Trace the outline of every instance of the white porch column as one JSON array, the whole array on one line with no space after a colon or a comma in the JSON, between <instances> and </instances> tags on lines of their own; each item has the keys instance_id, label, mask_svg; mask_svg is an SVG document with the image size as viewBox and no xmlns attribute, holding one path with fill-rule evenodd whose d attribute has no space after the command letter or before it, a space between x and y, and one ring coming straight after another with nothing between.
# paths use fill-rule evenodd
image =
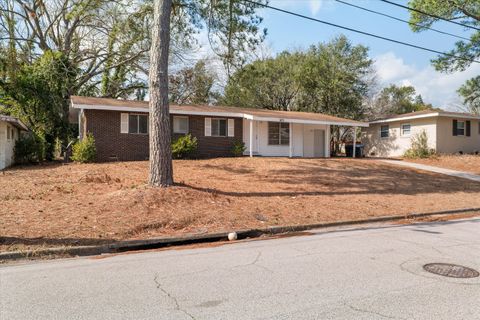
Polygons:
<instances>
[{"instance_id":1,"label":"white porch column","mask_svg":"<svg viewBox=\"0 0 480 320\"><path fill-rule=\"evenodd\" d=\"M252 157L253 157L253 121L251 118L249 121L249 156Z\"/></svg>"},{"instance_id":2,"label":"white porch column","mask_svg":"<svg viewBox=\"0 0 480 320\"><path fill-rule=\"evenodd\" d=\"M328 125L326 126L325 135L325 149L324 147L325 153L325 157L328 158L330 157L330 132L331 128L330 125Z\"/></svg>"},{"instance_id":3,"label":"white porch column","mask_svg":"<svg viewBox=\"0 0 480 320\"><path fill-rule=\"evenodd\" d=\"M82 119L83 109L80 109L78 115L78 128L79 132L78 136L79 140L82 140L83 138L82 130L83 128L82 123Z\"/></svg>"},{"instance_id":4,"label":"white porch column","mask_svg":"<svg viewBox=\"0 0 480 320\"><path fill-rule=\"evenodd\" d=\"M355 158L356 156L356 137L357 127L354 126L353 129L353 153L352 157Z\"/></svg>"},{"instance_id":5,"label":"white porch column","mask_svg":"<svg viewBox=\"0 0 480 320\"><path fill-rule=\"evenodd\" d=\"M293 156L293 125L290 121L289 126L289 157L292 158Z\"/></svg>"}]
</instances>

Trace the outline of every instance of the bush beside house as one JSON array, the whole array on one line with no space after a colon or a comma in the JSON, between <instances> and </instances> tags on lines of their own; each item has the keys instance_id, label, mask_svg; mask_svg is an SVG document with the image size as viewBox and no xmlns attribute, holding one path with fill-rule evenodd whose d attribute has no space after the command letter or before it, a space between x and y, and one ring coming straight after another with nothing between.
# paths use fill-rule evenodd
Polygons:
<instances>
[{"instance_id":1,"label":"bush beside house","mask_svg":"<svg viewBox=\"0 0 480 320\"><path fill-rule=\"evenodd\" d=\"M93 135L90 132L84 139L80 140L73 145L72 151L72 155L71 159L77 162L83 163L87 163L95 161L96 153L95 140Z\"/></svg>"},{"instance_id":2,"label":"bush beside house","mask_svg":"<svg viewBox=\"0 0 480 320\"><path fill-rule=\"evenodd\" d=\"M245 143L243 141L237 140L236 140L233 145L232 150L232 154L236 157L242 156L244 153L246 149Z\"/></svg>"},{"instance_id":3,"label":"bush beside house","mask_svg":"<svg viewBox=\"0 0 480 320\"><path fill-rule=\"evenodd\" d=\"M15 144L14 151L15 162L20 164L31 163L36 163L41 162L45 160L45 141L43 138L32 132L21 135Z\"/></svg>"},{"instance_id":4,"label":"bush beside house","mask_svg":"<svg viewBox=\"0 0 480 320\"><path fill-rule=\"evenodd\" d=\"M430 157L436 153L434 149L429 148L428 143L428 138L427 134L425 130L421 132L412 137L411 142L411 147L405 152L404 156L407 158L426 158Z\"/></svg>"},{"instance_id":5,"label":"bush beside house","mask_svg":"<svg viewBox=\"0 0 480 320\"><path fill-rule=\"evenodd\" d=\"M172 144L172 157L175 159L188 159L193 157L197 150L198 145L196 137L192 137L191 133L186 135L178 138Z\"/></svg>"}]
</instances>

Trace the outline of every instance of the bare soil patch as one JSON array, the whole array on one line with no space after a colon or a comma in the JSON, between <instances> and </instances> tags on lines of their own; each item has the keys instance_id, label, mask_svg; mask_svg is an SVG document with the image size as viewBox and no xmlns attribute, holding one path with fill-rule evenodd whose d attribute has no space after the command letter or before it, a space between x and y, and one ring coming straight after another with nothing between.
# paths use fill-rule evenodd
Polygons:
<instances>
[{"instance_id":1,"label":"bare soil patch","mask_svg":"<svg viewBox=\"0 0 480 320\"><path fill-rule=\"evenodd\" d=\"M426 159L403 159L406 161L439 167L455 170L467 172L480 175L480 155L442 155Z\"/></svg>"},{"instance_id":2,"label":"bare soil patch","mask_svg":"<svg viewBox=\"0 0 480 320\"><path fill-rule=\"evenodd\" d=\"M36 166L14 167L0 174L0 251L10 251L52 247L109 243L119 240L147 238L188 233L201 233L270 226L315 223L389 215L395 215L474 207L480 207L480 183L433 173L422 172L366 159L297 159L275 158L231 158L191 161L174 161L176 187L165 189L146 187L148 162L126 162L99 164L51 164Z\"/></svg>"}]
</instances>

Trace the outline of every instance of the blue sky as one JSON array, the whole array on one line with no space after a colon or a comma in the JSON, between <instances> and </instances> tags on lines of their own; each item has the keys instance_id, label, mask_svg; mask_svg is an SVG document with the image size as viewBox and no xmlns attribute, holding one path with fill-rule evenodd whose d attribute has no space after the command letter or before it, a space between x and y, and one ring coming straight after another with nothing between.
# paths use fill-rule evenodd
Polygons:
<instances>
[{"instance_id":1,"label":"blue sky","mask_svg":"<svg viewBox=\"0 0 480 320\"><path fill-rule=\"evenodd\" d=\"M430 60L436 56L434 53L426 52L358 34L266 9L259 12L264 18L264 25L268 30L266 45L273 54L289 49L304 48L319 42L325 42L342 33L348 36L354 44L362 44L370 47L370 56L374 59L380 85L387 85L391 83L409 85L414 85L426 101L443 108L453 110L459 108L460 100L456 93L459 86L466 80L480 73L480 64L474 64L466 71L449 75L436 72L430 65ZM449 51L458 39L430 31L419 33L413 33L407 24L357 9L332 0L270 0L270 5L349 27L441 51ZM392 15L406 20L410 17L406 10L375 0L345 0L357 5ZM436 24L434 28L467 37L471 33L458 26L445 22ZM393 0L399 3L407 4L406 0Z\"/></svg>"}]
</instances>

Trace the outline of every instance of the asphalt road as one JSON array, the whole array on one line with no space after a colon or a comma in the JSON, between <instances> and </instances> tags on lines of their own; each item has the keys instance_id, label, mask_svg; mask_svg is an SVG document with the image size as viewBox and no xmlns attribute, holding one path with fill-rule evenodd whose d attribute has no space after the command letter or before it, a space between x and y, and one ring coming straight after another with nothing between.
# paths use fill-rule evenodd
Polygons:
<instances>
[{"instance_id":1,"label":"asphalt road","mask_svg":"<svg viewBox=\"0 0 480 320\"><path fill-rule=\"evenodd\" d=\"M360 230L321 232L310 235L259 241L242 242L215 247L127 254L102 258L79 258L0 267L0 319L254 319L480 319L480 278L464 279L447 278L428 273L421 268L425 263L446 262L465 265L480 270L480 219L467 220L394 227L376 227Z\"/></svg>"}]
</instances>

